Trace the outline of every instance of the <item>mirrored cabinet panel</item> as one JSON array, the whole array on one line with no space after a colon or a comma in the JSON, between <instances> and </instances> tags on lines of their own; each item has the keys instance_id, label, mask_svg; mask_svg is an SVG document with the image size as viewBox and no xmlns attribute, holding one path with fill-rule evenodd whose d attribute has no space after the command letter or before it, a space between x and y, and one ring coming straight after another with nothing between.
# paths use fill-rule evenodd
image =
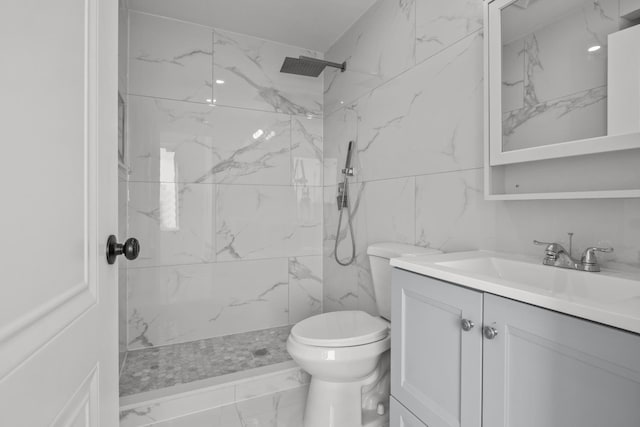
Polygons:
<instances>
[{"instance_id":1,"label":"mirrored cabinet panel","mask_svg":"<svg viewBox=\"0 0 640 427\"><path fill-rule=\"evenodd\" d=\"M606 135L607 97L607 38L609 34L618 31L618 0L602 0L598 2L591 0L518 0L501 10L502 56L502 150L508 151Z\"/></svg>"},{"instance_id":2,"label":"mirrored cabinet panel","mask_svg":"<svg viewBox=\"0 0 640 427\"><path fill-rule=\"evenodd\" d=\"M606 191L615 191L617 198L640 186L633 173L621 174L627 178L617 186L616 179L606 179L606 184L596 183L581 185L580 171L587 165L595 166L603 174L613 157L640 158L640 38L640 0L486 0L485 5L485 46L487 97L486 102L486 151L489 188L487 196L503 193L523 196L523 192L536 193L536 198L564 198L560 193L566 193L567 198L589 197L588 192L599 191L598 197L609 197ZM562 179L547 175L554 170L571 176L573 185L562 188ZM545 171L546 175L536 179L534 170ZM545 182L557 182L561 185L545 188ZM622 156L598 155L624 151ZM557 159L567 158L567 169ZM550 196L541 197L545 193L556 193ZM575 174L570 167L578 168Z\"/></svg>"}]
</instances>

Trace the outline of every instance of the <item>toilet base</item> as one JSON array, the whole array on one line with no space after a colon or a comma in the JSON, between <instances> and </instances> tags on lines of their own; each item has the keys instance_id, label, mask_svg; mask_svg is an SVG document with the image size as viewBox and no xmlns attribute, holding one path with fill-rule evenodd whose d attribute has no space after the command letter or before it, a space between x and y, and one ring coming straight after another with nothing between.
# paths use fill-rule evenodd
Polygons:
<instances>
[{"instance_id":1,"label":"toilet base","mask_svg":"<svg viewBox=\"0 0 640 427\"><path fill-rule=\"evenodd\" d=\"M304 419L304 427L362 427L362 409L361 402L362 394L361 390L362 386L362 381L347 383L342 382L338 383L326 381L312 377L310 383Z\"/></svg>"},{"instance_id":2,"label":"toilet base","mask_svg":"<svg viewBox=\"0 0 640 427\"><path fill-rule=\"evenodd\" d=\"M304 422L304 427L388 427L389 423L388 411L390 386L390 351L382 354L377 367L368 377L352 382L334 382L318 379L312 376L306 403ZM384 415L378 414L377 409L382 403Z\"/></svg>"}]
</instances>

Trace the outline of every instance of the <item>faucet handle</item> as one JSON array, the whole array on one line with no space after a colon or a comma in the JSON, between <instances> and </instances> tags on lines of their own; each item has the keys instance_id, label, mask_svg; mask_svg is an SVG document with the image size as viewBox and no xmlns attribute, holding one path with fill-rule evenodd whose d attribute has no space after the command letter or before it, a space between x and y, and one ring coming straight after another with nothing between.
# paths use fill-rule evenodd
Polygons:
<instances>
[{"instance_id":1,"label":"faucet handle","mask_svg":"<svg viewBox=\"0 0 640 427\"><path fill-rule=\"evenodd\" d=\"M597 260L595 252L609 253L614 251L614 248L610 247L605 248L597 247L588 247L583 253L581 259L582 264L589 265L597 265Z\"/></svg>"},{"instance_id":2,"label":"faucet handle","mask_svg":"<svg viewBox=\"0 0 640 427\"><path fill-rule=\"evenodd\" d=\"M544 245L546 246L545 250L548 254L551 253L556 254L562 250L564 250L564 249L559 243L553 242L543 242L535 240L532 242L536 245Z\"/></svg>"},{"instance_id":3,"label":"faucet handle","mask_svg":"<svg viewBox=\"0 0 640 427\"><path fill-rule=\"evenodd\" d=\"M536 245L546 245L545 252L545 262L550 262L555 261L558 257L560 252L565 250L560 244L553 242L543 242L535 240L532 242Z\"/></svg>"},{"instance_id":4,"label":"faucet handle","mask_svg":"<svg viewBox=\"0 0 640 427\"><path fill-rule=\"evenodd\" d=\"M586 251L595 251L607 253L614 252L614 248L610 247L603 248L601 247L590 247L585 250Z\"/></svg>"}]
</instances>

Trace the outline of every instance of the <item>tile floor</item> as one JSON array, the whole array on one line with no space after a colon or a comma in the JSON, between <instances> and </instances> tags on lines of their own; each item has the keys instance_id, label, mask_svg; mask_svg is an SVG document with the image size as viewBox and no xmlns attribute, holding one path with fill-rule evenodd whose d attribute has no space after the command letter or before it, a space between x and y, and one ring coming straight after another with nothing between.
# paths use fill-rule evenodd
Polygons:
<instances>
[{"instance_id":1,"label":"tile floor","mask_svg":"<svg viewBox=\"0 0 640 427\"><path fill-rule=\"evenodd\" d=\"M232 373L292 360L286 350L286 342L291 326L285 326L261 330L157 347L128 351L126 357L120 378L120 396L126 396Z\"/></svg>"}]
</instances>

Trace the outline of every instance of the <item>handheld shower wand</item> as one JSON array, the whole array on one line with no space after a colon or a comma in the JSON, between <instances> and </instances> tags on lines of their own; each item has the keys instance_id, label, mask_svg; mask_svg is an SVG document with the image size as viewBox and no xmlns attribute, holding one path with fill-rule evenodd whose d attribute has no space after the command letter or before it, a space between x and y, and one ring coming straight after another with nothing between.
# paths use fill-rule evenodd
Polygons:
<instances>
[{"instance_id":1,"label":"handheld shower wand","mask_svg":"<svg viewBox=\"0 0 640 427\"><path fill-rule=\"evenodd\" d=\"M348 203L348 178L353 176L354 172L351 166L351 160L353 144L353 141L350 141L348 147L345 165L345 169L341 169L344 176L344 181L338 185L337 205L340 212L334 249L334 257L337 263L343 266L347 266L351 264L355 261L356 255L355 241L352 223L351 211L350 211ZM351 255L347 261L341 261L338 256L337 252L338 248L340 232L344 210L347 210L348 222L348 226L352 248Z\"/></svg>"},{"instance_id":2,"label":"handheld shower wand","mask_svg":"<svg viewBox=\"0 0 640 427\"><path fill-rule=\"evenodd\" d=\"M347 155L346 159L345 168L342 172L347 176L353 176L353 170L351 167L351 161L352 151L353 141L350 141L348 147Z\"/></svg>"}]
</instances>

